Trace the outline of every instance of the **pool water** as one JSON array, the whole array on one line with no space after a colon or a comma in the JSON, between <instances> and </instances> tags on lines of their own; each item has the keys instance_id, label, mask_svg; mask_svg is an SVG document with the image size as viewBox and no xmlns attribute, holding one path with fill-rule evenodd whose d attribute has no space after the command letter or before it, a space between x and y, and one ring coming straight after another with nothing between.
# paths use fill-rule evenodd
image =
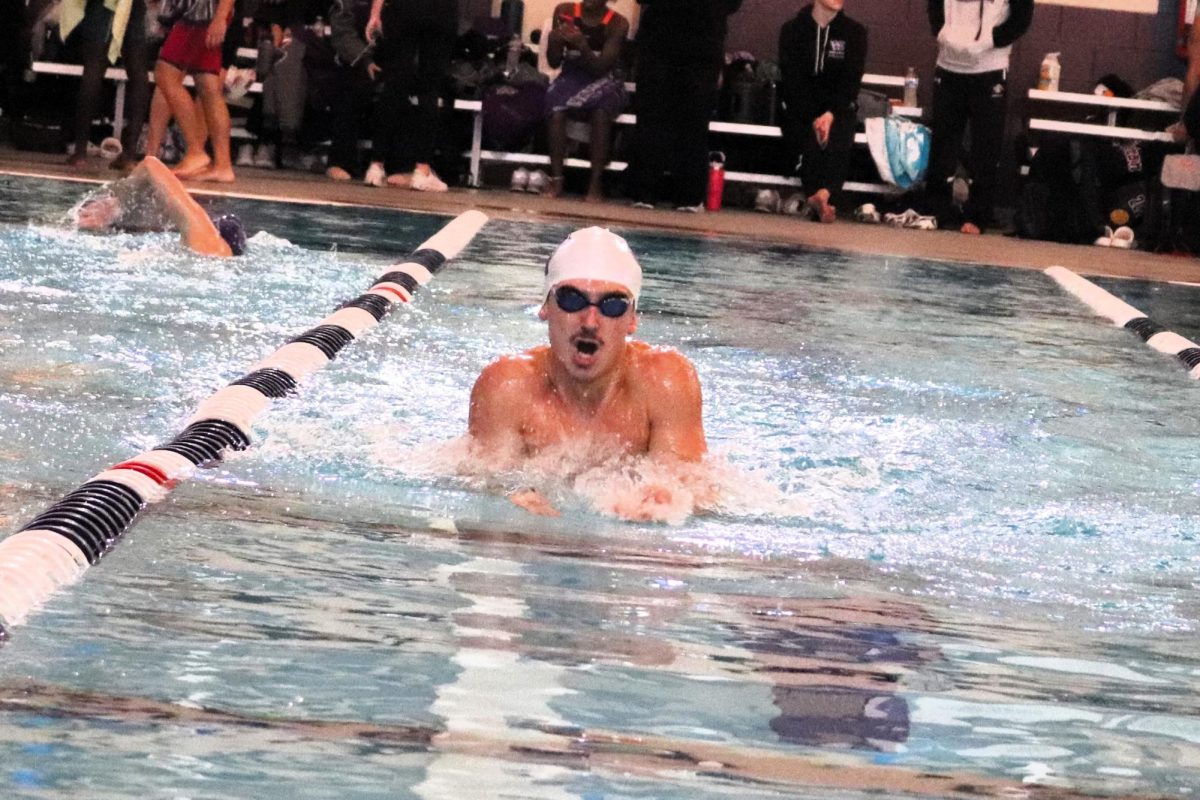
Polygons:
<instances>
[{"instance_id":1,"label":"pool water","mask_svg":"<svg viewBox=\"0 0 1200 800\"><path fill-rule=\"evenodd\" d=\"M1175 362L1093 316L1037 272L855 256L737 240L624 231L647 271L639 338L680 348L696 365L705 391L705 425L725 494L717 510L672 524L621 523L580 486L558 486L561 519L537 518L437 467L439 453L465 429L469 386L487 362L545 339L535 313L542 263L569 228L494 220L424 293L257 420L253 448L199 474L146 513L112 553L18 628L0 649L0 797L650 798L947 796L967 785L982 796L1049 797L1057 787L1088 795L1189 796L1200 782L1200 661L1194 645L1200 606L1198 387ZM435 215L222 200L258 234L245 258L218 261L190 256L171 234L84 236L62 224L80 186L0 176L0 521L8 533L92 474L174 435L198 403L296 333L308 328L446 222ZM1195 288L1110 280L1103 285L1183 336L1200 337Z\"/></svg>"}]
</instances>

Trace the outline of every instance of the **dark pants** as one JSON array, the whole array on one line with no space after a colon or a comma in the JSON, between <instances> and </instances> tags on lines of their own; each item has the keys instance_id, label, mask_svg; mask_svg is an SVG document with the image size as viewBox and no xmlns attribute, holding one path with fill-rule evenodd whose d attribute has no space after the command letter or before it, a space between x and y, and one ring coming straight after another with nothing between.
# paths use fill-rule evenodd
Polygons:
<instances>
[{"instance_id":1,"label":"dark pants","mask_svg":"<svg viewBox=\"0 0 1200 800\"><path fill-rule=\"evenodd\" d=\"M927 180L927 195L933 212L942 221L953 218L951 211L951 185L961 154L964 133L970 128L969 156L965 164L971 183L968 202L964 208L962 222L970 222L982 229L991 223L1003 140L1007 95L1006 70L975 74L957 74L939 68L935 71L932 128L933 132Z\"/></svg>"},{"instance_id":2,"label":"dark pants","mask_svg":"<svg viewBox=\"0 0 1200 800\"><path fill-rule=\"evenodd\" d=\"M819 145L812 127L813 116L804 114L788 124L789 153L793 155L789 167L800 161L799 173L805 194L810 196L822 188L830 192L830 203L835 206L841 206L842 189L845 182L855 135L857 120L854 111L846 110L835 115L829 138L824 148Z\"/></svg>"},{"instance_id":3,"label":"dark pants","mask_svg":"<svg viewBox=\"0 0 1200 800\"><path fill-rule=\"evenodd\" d=\"M438 99L451 59L455 37L453 33L442 29L396 24L389 26L385 20L386 43L378 55L385 85L379 101L385 131L389 132L385 147L375 143L376 158L383 158L388 173L411 171L416 163L431 163L438 138ZM416 106L411 102L410 97L416 97Z\"/></svg>"},{"instance_id":4,"label":"dark pants","mask_svg":"<svg viewBox=\"0 0 1200 800\"><path fill-rule=\"evenodd\" d=\"M634 100L637 117L628 190L631 197L637 201L654 202L657 186L665 169L673 178L672 203L677 206L693 206L703 204L706 196L708 161L708 127L716 103L719 66L715 64L678 65L662 63L650 53L643 53L638 69L637 89Z\"/></svg>"},{"instance_id":5,"label":"dark pants","mask_svg":"<svg viewBox=\"0 0 1200 800\"><path fill-rule=\"evenodd\" d=\"M1200 91L1196 91L1190 99L1186 107L1183 117L1183 121L1189 137L1195 143L1200 147Z\"/></svg>"},{"instance_id":6,"label":"dark pants","mask_svg":"<svg viewBox=\"0 0 1200 800\"><path fill-rule=\"evenodd\" d=\"M364 120L369 120L369 129L374 153L370 160L384 160L384 151L388 135L388 123L376 101L379 82L371 80L364 68L360 67L343 67L338 70L338 90L330 97L331 131L332 138L329 156L329 165L339 167L353 174L359 173L360 163L358 145Z\"/></svg>"},{"instance_id":7,"label":"dark pants","mask_svg":"<svg viewBox=\"0 0 1200 800\"><path fill-rule=\"evenodd\" d=\"M75 142L77 155L85 155L92 121L98 111L103 91L104 74L108 66L108 50L112 35L113 12L104 7L102 0L89 0L84 19L71 35L71 45L78 45L83 68L75 117ZM123 148L127 158L132 159L148 113L150 90L148 74L150 67L146 51L145 32L146 5L142 0L134 0L122 45L121 56L128 75L128 91L126 103L128 122L123 133Z\"/></svg>"}]
</instances>

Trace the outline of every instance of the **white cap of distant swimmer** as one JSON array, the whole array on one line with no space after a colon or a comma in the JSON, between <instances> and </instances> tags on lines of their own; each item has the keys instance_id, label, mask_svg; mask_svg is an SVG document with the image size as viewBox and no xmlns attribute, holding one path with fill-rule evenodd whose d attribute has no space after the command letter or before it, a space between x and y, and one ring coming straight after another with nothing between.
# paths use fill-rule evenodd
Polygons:
<instances>
[{"instance_id":1,"label":"white cap of distant swimmer","mask_svg":"<svg viewBox=\"0 0 1200 800\"><path fill-rule=\"evenodd\" d=\"M608 229L594 226L573 232L559 246L546 263L543 299L559 284L572 280L595 280L616 283L626 288L636 303L642 286L642 270L625 240Z\"/></svg>"}]
</instances>

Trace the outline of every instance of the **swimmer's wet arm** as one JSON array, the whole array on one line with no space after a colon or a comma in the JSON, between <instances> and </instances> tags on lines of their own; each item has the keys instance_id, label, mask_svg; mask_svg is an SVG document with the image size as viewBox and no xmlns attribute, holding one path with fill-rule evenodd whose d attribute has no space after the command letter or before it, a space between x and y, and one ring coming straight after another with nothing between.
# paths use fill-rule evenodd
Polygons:
<instances>
[{"instance_id":1,"label":"swimmer's wet arm","mask_svg":"<svg viewBox=\"0 0 1200 800\"><path fill-rule=\"evenodd\" d=\"M499 460L501 469L524 453L524 445L521 428L525 407L529 403L528 382L528 365L519 357L503 357L484 368L471 390L468 424L468 433L474 447L487 452L489 459Z\"/></svg>"},{"instance_id":2,"label":"swimmer's wet arm","mask_svg":"<svg viewBox=\"0 0 1200 800\"><path fill-rule=\"evenodd\" d=\"M171 219L180 230L183 243L194 251L203 255L228 257L232 255L229 245L223 240L209 216L190 195L186 188L164 164L153 156L147 156L129 177L150 183Z\"/></svg>"},{"instance_id":3,"label":"swimmer's wet arm","mask_svg":"<svg viewBox=\"0 0 1200 800\"><path fill-rule=\"evenodd\" d=\"M693 462L701 460L707 450L702 415L702 391L695 368L682 354L672 350L660 350L648 355L652 362L647 373L653 376L648 406L651 410L650 425L651 429L648 454L653 457L668 457Z\"/></svg>"}]
</instances>

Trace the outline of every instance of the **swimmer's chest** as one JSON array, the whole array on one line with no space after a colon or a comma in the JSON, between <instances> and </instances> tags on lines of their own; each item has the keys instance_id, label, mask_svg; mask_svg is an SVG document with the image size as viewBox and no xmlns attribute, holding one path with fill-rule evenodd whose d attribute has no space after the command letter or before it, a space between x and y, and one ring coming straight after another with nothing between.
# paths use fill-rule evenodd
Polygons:
<instances>
[{"instance_id":1,"label":"swimmer's chest","mask_svg":"<svg viewBox=\"0 0 1200 800\"><path fill-rule=\"evenodd\" d=\"M527 448L533 452L576 441L598 448L596 456L602 460L615 452L642 453L649 449L651 430L651 416L647 405L625 392L593 411L573 407L554 394L537 398L527 407L521 427L521 434Z\"/></svg>"}]
</instances>

